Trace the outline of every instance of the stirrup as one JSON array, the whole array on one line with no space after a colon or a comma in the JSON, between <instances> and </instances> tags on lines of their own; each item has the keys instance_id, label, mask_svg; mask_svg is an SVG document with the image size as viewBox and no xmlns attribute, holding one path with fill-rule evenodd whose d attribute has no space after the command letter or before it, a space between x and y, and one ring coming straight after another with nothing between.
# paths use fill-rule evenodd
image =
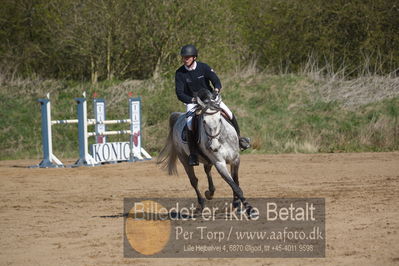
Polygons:
<instances>
[{"instance_id":1,"label":"stirrup","mask_svg":"<svg viewBox=\"0 0 399 266\"><path fill-rule=\"evenodd\" d=\"M198 160L198 156L195 154L190 154L188 160L188 164L191 166L198 166L199 164Z\"/></svg>"},{"instance_id":2,"label":"stirrup","mask_svg":"<svg viewBox=\"0 0 399 266\"><path fill-rule=\"evenodd\" d=\"M250 142L250 138L244 137L239 137L239 146L241 150L242 151L243 151L251 147Z\"/></svg>"}]
</instances>

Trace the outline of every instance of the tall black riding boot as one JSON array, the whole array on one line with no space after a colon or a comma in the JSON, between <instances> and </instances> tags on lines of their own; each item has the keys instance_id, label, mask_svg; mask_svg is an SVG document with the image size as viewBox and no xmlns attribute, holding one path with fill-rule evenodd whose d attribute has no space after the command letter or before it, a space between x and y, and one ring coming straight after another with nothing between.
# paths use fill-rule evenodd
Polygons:
<instances>
[{"instance_id":1,"label":"tall black riding boot","mask_svg":"<svg viewBox=\"0 0 399 266\"><path fill-rule=\"evenodd\" d=\"M195 166L199 165L197 151L197 147L196 142L194 136L194 132L190 130L187 129L187 140L190 152L190 154L188 160L188 164L191 166Z\"/></svg>"},{"instance_id":2,"label":"tall black riding boot","mask_svg":"<svg viewBox=\"0 0 399 266\"><path fill-rule=\"evenodd\" d=\"M230 121L232 122L233 126L235 129L237 133L239 140L239 145L241 150L245 150L249 148L250 146L250 139L246 137L241 137L240 132L239 126L235 116L233 114L233 118Z\"/></svg>"}]
</instances>

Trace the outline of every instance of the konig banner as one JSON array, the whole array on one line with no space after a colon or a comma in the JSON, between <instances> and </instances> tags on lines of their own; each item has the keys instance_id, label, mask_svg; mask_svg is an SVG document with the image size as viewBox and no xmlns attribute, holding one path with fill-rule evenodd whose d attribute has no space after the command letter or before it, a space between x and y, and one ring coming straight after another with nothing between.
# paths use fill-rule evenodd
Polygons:
<instances>
[{"instance_id":1,"label":"konig banner","mask_svg":"<svg viewBox=\"0 0 399 266\"><path fill-rule=\"evenodd\" d=\"M95 161L99 163L103 162L124 161L128 161L130 157L130 143L128 142L107 142L109 143L98 144L94 144L90 145L92 157L93 157Z\"/></svg>"},{"instance_id":2,"label":"konig banner","mask_svg":"<svg viewBox=\"0 0 399 266\"><path fill-rule=\"evenodd\" d=\"M247 200L254 207L250 215L241 207L233 208L231 199L226 198L207 201L204 209L197 208L197 199L172 198L124 198L124 256L134 258L156 257L161 258L193 257L202 258L235 258L239 257L248 258L275 257L325 257L325 198L256 198Z\"/></svg>"}]
</instances>

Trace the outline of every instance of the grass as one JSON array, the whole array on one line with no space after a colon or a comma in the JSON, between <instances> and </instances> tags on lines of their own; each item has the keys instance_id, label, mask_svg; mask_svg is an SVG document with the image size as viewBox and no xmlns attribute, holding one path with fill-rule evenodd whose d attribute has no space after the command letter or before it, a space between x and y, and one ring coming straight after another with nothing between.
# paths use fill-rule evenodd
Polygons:
<instances>
[{"instance_id":1,"label":"grass","mask_svg":"<svg viewBox=\"0 0 399 266\"><path fill-rule=\"evenodd\" d=\"M390 151L399 149L398 123L399 107L399 99L398 78L371 76L348 80L332 75L328 77L312 72L297 75L289 74L273 75L257 72L256 67L252 66L246 69L221 76L224 87L222 95L224 101L236 115L243 135L251 137L253 148L246 153L292 153ZM151 154L156 155L162 147L167 133L169 114L174 111L184 111L184 106L175 97L173 77L161 79L151 80L104 81L93 85L89 83L64 80L17 80L7 81L0 78L0 159L41 158L40 104L36 101L50 91L52 103L52 119L67 119L76 118L76 106L74 98L81 97L81 93L85 90L89 99L94 93L107 100L107 119L119 119L128 117L128 93L142 97L143 105L143 138L144 146ZM58 125L53 128L54 152L58 158L78 158L77 125ZM127 136L110 136L110 141L125 141ZM126 125L111 125L109 130L126 129ZM88 101L89 117L92 117L91 99Z\"/></svg>"}]
</instances>

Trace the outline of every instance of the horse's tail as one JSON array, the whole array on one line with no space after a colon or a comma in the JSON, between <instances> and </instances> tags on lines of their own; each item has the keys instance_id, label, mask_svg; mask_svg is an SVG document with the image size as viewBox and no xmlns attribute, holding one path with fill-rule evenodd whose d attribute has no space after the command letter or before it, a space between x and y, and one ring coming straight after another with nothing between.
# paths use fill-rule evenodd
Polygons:
<instances>
[{"instance_id":1,"label":"horse's tail","mask_svg":"<svg viewBox=\"0 0 399 266\"><path fill-rule=\"evenodd\" d=\"M169 119L169 133L165 145L161 151L157 159L157 164L162 164L162 168L167 168L169 176L170 175L177 174L176 159L177 161L177 151L173 141L173 128L177 120L180 115L180 113L176 112L172 113Z\"/></svg>"}]
</instances>

